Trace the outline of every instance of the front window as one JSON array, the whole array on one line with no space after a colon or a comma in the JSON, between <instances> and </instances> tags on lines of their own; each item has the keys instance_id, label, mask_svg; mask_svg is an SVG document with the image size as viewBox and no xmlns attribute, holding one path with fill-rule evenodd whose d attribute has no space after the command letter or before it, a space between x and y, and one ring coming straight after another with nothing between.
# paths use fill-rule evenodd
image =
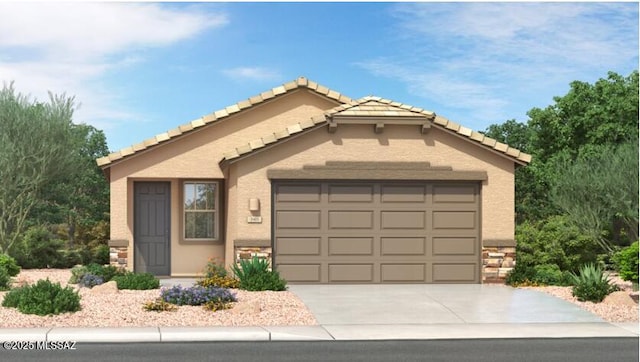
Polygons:
<instances>
[{"instance_id":1,"label":"front window","mask_svg":"<svg viewBox=\"0 0 640 362\"><path fill-rule=\"evenodd\" d=\"M184 193L183 197L184 203L184 239L206 239L210 240L218 238L218 224L217 220L218 210L218 184L215 182L193 182L189 181L184 183Z\"/></svg>"}]
</instances>

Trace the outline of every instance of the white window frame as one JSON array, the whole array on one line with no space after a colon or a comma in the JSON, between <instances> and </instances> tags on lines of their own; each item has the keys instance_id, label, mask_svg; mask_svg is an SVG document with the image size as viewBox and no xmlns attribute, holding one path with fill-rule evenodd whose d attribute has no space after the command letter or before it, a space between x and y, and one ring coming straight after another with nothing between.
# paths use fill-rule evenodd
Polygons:
<instances>
[{"instance_id":1,"label":"white window frame","mask_svg":"<svg viewBox=\"0 0 640 362\"><path fill-rule=\"evenodd\" d=\"M220 182L212 180L183 180L181 184L181 194L182 200L181 204L182 220L182 239L186 241L218 241L220 238L220 224L221 220L219 207L220 203ZM215 189L214 199L215 199L213 211L209 209L205 210L186 210L185 205L186 196L185 187L190 184L213 184ZM186 216L188 212L192 213L196 213L200 212L205 213L213 213L213 226L214 224L213 233L214 238L187 238L186 233L186 225L187 223Z\"/></svg>"}]
</instances>

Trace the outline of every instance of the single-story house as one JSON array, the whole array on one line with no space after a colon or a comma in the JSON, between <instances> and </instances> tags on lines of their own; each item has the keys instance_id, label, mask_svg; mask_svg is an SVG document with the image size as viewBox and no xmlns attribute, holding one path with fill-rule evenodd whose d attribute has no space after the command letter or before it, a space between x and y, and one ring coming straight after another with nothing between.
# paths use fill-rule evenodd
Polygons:
<instances>
[{"instance_id":1,"label":"single-story house","mask_svg":"<svg viewBox=\"0 0 640 362\"><path fill-rule=\"evenodd\" d=\"M199 275L212 257L230 266L241 258L264 257L291 283L477 283L501 280L515 263L514 221L514 168L529 163L531 156L426 110L371 95L356 100L302 77L295 80L96 160L110 182L111 252L113 262L134 271L149 272L159 276L186 277Z\"/></svg>"}]
</instances>

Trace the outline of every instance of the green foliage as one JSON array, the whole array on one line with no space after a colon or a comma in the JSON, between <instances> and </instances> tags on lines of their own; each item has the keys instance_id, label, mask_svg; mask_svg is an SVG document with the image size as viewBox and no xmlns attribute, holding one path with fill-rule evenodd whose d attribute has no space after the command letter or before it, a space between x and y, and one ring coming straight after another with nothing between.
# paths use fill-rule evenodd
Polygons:
<instances>
[{"instance_id":1,"label":"green foliage","mask_svg":"<svg viewBox=\"0 0 640 362\"><path fill-rule=\"evenodd\" d=\"M50 94L50 101L45 103L31 100L27 97L15 92L11 83L10 86L4 85L0 93L0 253L6 253L21 237L27 226L27 220L34 207L39 201L40 192L53 180L64 178L79 167L75 163L72 115L74 110L74 99Z\"/></svg>"},{"instance_id":2,"label":"green foliage","mask_svg":"<svg viewBox=\"0 0 640 362\"><path fill-rule=\"evenodd\" d=\"M0 265L0 291L8 290L10 287L11 277L9 273L5 267Z\"/></svg>"},{"instance_id":3,"label":"green foliage","mask_svg":"<svg viewBox=\"0 0 640 362\"><path fill-rule=\"evenodd\" d=\"M570 272L566 271L561 271L558 265L552 264L543 264L534 266L534 270L535 274L532 280L535 283L539 285L570 285L571 281L571 277Z\"/></svg>"},{"instance_id":4,"label":"green foliage","mask_svg":"<svg viewBox=\"0 0 640 362\"><path fill-rule=\"evenodd\" d=\"M155 300L144 303L143 308L144 310L149 311L154 311L158 312L165 311L176 311L178 307L174 304L165 301L160 298L156 298Z\"/></svg>"},{"instance_id":5,"label":"green foliage","mask_svg":"<svg viewBox=\"0 0 640 362\"><path fill-rule=\"evenodd\" d=\"M87 267L85 266L76 266L71 269L71 274L72 274L68 282L68 283L72 284L76 284L80 282L81 279L84 275L89 273Z\"/></svg>"},{"instance_id":6,"label":"green foliage","mask_svg":"<svg viewBox=\"0 0 640 362\"><path fill-rule=\"evenodd\" d=\"M17 308L21 312L25 314L48 315L69 312L74 312L80 310L80 297L76 291L69 287L64 288L58 283L52 283L48 280L38 280L37 283L13 289L6 294L2 304L5 307Z\"/></svg>"},{"instance_id":7,"label":"green foliage","mask_svg":"<svg viewBox=\"0 0 640 362\"><path fill-rule=\"evenodd\" d=\"M234 273L240 282L238 288L250 291L262 291L266 290L281 291L286 290L286 281L280 277L279 273L270 269L269 262L265 259L255 257L250 260L240 260L240 266L234 264L233 269Z\"/></svg>"},{"instance_id":8,"label":"green foliage","mask_svg":"<svg viewBox=\"0 0 640 362\"><path fill-rule=\"evenodd\" d=\"M599 303L610 293L615 290L615 286L611 285L609 278L604 272L602 268L592 263L589 263L580 268L579 276L574 273L571 274L573 286L572 293L579 301L590 301L595 303Z\"/></svg>"},{"instance_id":9,"label":"green foliage","mask_svg":"<svg viewBox=\"0 0 640 362\"><path fill-rule=\"evenodd\" d=\"M92 254L92 258L91 262L102 265L107 264L110 262L110 249L108 245L102 244L100 245L99 245L93 250Z\"/></svg>"},{"instance_id":10,"label":"green foliage","mask_svg":"<svg viewBox=\"0 0 640 362\"><path fill-rule=\"evenodd\" d=\"M502 124L489 126L484 133L493 138L533 155L532 162L527 166L516 169L516 186L515 201L517 222L521 223L526 220L533 222L539 221L561 212L557 205L552 202L549 191L557 175L557 170L554 166L554 159L563 154L571 160L595 145L618 145L625 142L638 143L638 71L633 71L627 78L610 71L605 79L600 79L593 84L577 81L571 83L569 92L563 96L554 98L554 103L543 109L533 108L528 113L529 119L526 124L510 120ZM631 187L639 183L631 181L627 186ZM615 225L604 225L615 229ZM637 191L633 198L637 199ZM611 220L603 220L605 224Z\"/></svg>"},{"instance_id":11,"label":"green foliage","mask_svg":"<svg viewBox=\"0 0 640 362\"><path fill-rule=\"evenodd\" d=\"M64 256L59 252L64 246L64 241L56 238L48 229L42 226L35 226L28 229L22 238L17 243L13 244L11 249L9 250L9 254L14 257L19 265L24 269L45 268L53 267L60 264Z\"/></svg>"},{"instance_id":12,"label":"green foliage","mask_svg":"<svg viewBox=\"0 0 640 362\"><path fill-rule=\"evenodd\" d=\"M225 276L213 275L213 276L197 281L197 285L205 287L212 287L233 288L239 288L239 281L236 279L229 276Z\"/></svg>"},{"instance_id":13,"label":"green foliage","mask_svg":"<svg viewBox=\"0 0 640 362\"><path fill-rule=\"evenodd\" d=\"M156 289L160 287L160 283L158 279L153 275L149 273L126 273L123 275L118 275L114 276L112 280L116 282L119 289L142 290Z\"/></svg>"},{"instance_id":14,"label":"green foliage","mask_svg":"<svg viewBox=\"0 0 640 362\"><path fill-rule=\"evenodd\" d=\"M127 272L124 270L115 266L109 265L101 265L93 263L83 266L76 266L71 269L71 273L72 275L69 280L69 283L74 284L80 283L84 276L89 275L100 277L102 280L102 282L106 282L110 281L115 278L113 277L125 275Z\"/></svg>"},{"instance_id":15,"label":"green foliage","mask_svg":"<svg viewBox=\"0 0 640 362\"><path fill-rule=\"evenodd\" d=\"M205 267L204 273L205 277L206 278L210 278L216 276L220 277L224 277L228 274L226 269L222 263L219 260L212 258L210 259L209 259Z\"/></svg>"},{"instance_id":16,"label":"green foliage","mask_svg":"<svg viewBox=\"0 0 640 362\"><path fill-rule=\"evenodd\" d=\"M17 263L15 259L5 254L0 254L0 268L4 268L9 276L17 276L20 272L20 268Z\"/></svg>"},{"instance_id":17,"label":"green foliage","mask_svg":"<svg viewBox=\"0 0 640 362\"><path fill-rule=\"evenodd\" d=\"M507 274L505 282L506 284L514 287L523 286L528 286L536 284L532 282L535 276L535 270L533 266L522 264L518 262L514 268Z\"/></svg>"},{"instance_id":18,"label":"green foliage","mask_svg":"<svg viewBox=\"0 0 640 362\"><path fill-rule=\"evenodd\" d=\"M594 239L581 233L579 229L568 222L566 217L560 216L554 216L538 222L525 222L516 226L516 245L517 266L522 267L528 266L532 268L538 265L557 265L561 271L577 272L582 264L596 261L600 248Z\"/></svg>"},{"instance_id":19,"label":"green foliage","mask_svg":"<svg viewBox=\"0 0 640 362\"><path fill-rule=\"evenodd\" d=\"M557 175L551 186L551 200L568 215L568 220L579 228L581 232L597 240L604 251L611 252L614 248L609 240L622 238L622 242L627 244L630 238L634 240L638 239L638 142L634 141L616 146L592 146L582 148L574 160L566 154L561 154L554 161ZM617 224L617 230L613 230Z\"/></svg>"},{"instance_id":20,"label":"green foliage","mask_svg":"<svg viewBox=\"0 0 640 362\"><path fill-rule=\"evenodd\" d=\"M634 283L639 283L639 242L635 241L632 245L617 252L612 258L616 268L620 276L623 280L630 281Z\"/></svg>"}]
</instances>

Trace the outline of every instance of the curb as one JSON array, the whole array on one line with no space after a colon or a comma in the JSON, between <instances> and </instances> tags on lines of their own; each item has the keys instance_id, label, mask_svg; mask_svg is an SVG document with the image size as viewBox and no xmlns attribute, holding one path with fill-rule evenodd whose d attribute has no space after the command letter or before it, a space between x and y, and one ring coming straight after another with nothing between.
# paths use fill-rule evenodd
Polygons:
<instances>
[{"instance_id":1,"label":"curb","mask_svg":"<svg viewBox=\"0 0 640 362\"><path fill-rule=\"evenodd\" d=\"M622 337L639 337L638 323L527 323L525 324L480 324L382 325L330 325L308 326L266 326L244 327L127 327L123 328L103 327L76 328L72 327L36 328L0 328L0 342L35 342L40 341L100 343L171 342L257 341L329 341L368 340L424 340L449 339L563 338Z\"/></svg>"}]
</instances>

